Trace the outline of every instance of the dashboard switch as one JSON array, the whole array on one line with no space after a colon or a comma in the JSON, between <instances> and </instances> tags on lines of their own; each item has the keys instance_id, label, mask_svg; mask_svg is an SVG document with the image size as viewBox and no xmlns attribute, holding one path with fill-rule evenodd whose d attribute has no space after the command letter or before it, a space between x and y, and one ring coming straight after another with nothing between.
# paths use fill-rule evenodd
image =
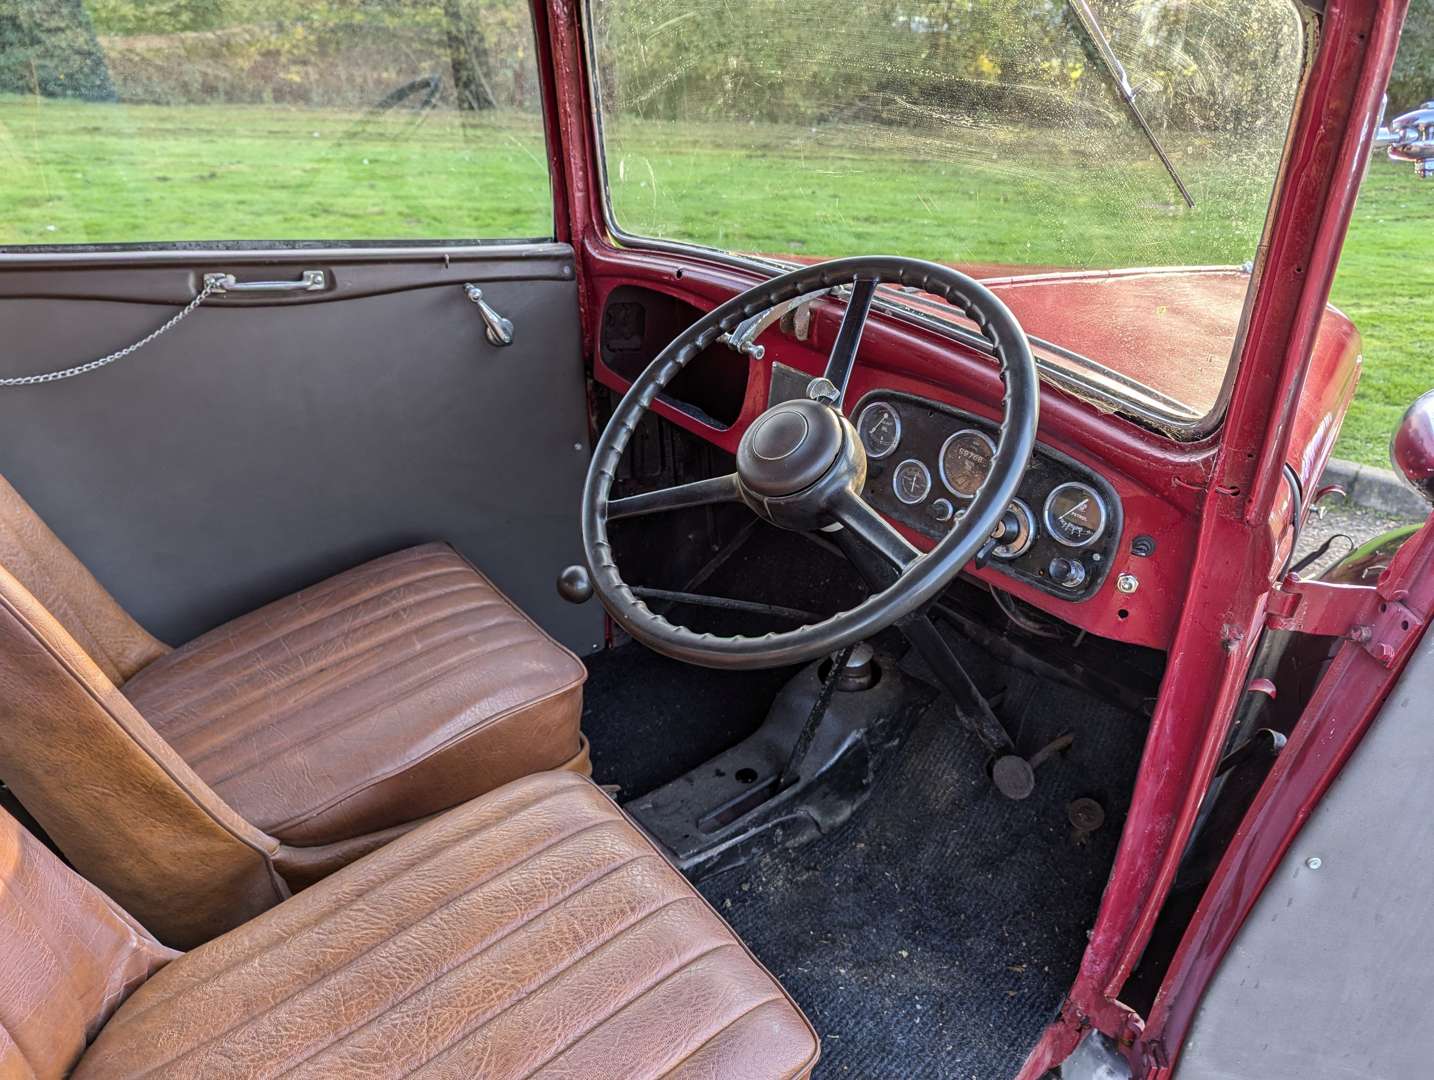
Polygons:
<instances>
[{"instance_id":1,"label":"dashboard switch","mask_svg":"<svg viewBox=\"0 0 1434 1080\"><path fill-rule=\"evenodd\" d=\"M1085 566L1080 560L1063 557L1056 557L1051 560L1048 567L1048 574L1054 582L1065 588L1073 590L1078 588L1085 582L1087 574Z\"/></svg>"},{"instance_id":2,"label":"dashboard switch","mask_svg":"<svg viewBox=\"0 0 1434 1080\"><path fill-rule=\"evenodd\" d=\"M938 498L929 505L929 513L936 522L944 524L952 520L955 513L953 504L945 498Z\"/></svg>"}]
</instances>

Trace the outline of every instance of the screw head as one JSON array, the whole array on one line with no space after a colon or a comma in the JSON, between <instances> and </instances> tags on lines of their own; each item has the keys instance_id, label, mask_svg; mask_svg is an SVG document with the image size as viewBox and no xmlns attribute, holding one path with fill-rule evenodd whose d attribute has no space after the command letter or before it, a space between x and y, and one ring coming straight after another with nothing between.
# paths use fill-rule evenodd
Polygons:
<instances>
[{"instance_id":1,"label":"screw head","mask_svg":"<svg viewBox=\"0 0 1434 1080\"><path fill-rule=\"evenodd\" d=\"M1116 582L1117 589L1122 593L1127 594L1135 593L1139 587L1139 580L1135 575L1129 572L1123 572L1118 575Z\"/></svg>"},{"instance_id":2,"label":"screw head","mask_svg":"<svg viewBox=\"0 0 1434 1080\"><path fill-rule=\"evenodd\" d=\"M1311 856L1305 860L1307 868L1313 871L1321 868L1322 864L1322 859L1317 856Z\"/></svg>"}]
</instances>

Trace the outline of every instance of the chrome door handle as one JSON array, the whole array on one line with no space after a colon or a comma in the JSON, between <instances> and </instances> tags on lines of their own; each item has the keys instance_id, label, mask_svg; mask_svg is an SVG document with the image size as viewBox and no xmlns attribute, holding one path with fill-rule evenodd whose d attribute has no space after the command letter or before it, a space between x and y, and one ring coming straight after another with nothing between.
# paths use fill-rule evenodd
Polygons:
<instances>
[{"instance_id":1,"label":"chrome door handle","mask_svg":"<svg viewBox=\"0 0 1434 1080\"><path fill-rule=\"evenodd\" d=\"M298 281L266 281L238 282L233 274L225 273L211 273L204 276L204 286L214 293L316 291L324 289L328 283L324 270L305 270Z\"/></svg>"},{"instance_id":2,"label":"chrome door handle","mask_svg":"<svg viewBox=\"0 0 1434 1080\"><path fill-rule=\"evenodd\" d=\"M514 329L512 321L501 315L484 300L481 288L471 283L464 285L466 297L477 306L485 326L486 335L491 344L501 347L511 345L514 339Z\"/></svg>"}]
</instances>

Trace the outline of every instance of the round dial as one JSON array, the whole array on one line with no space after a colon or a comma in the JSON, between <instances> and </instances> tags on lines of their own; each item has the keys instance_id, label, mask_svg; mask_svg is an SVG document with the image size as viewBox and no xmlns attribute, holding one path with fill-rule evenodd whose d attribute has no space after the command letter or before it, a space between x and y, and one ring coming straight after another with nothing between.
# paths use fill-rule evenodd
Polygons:
<instances>
[{"instance_id":1,"label":"round dial","mask_svg":"<svg viewBox=\"0 0 1434 1080\"><path fill-rule=\"evenodd\" d=\"M892 475L892 484L894 493L899 500L907 504L916 504L922 502L931 490L931 475L926 465L915 459L906 459L897 466Z\"/></svg>"},{"instance_id":2,"label":"round dial","mask_svg":"<svg viewBox=\"0 0 1434 1080\"><path fill-rule=\"evenodd\" d=\"M1101 536L1107 526L1108 514L1106 505L1100 494L1090 485L1080 482L1067 482L1053 489L1045 502L1044 519L1046 530L1059 542L1071 547L1083 547L1092 543Z\"/></svg>"},{"instance_id":3,"label":"round dial","mask_svg":"<svg viewBox=\"0 0 1434 1080\"><path fill-rule=\"evenodd\" d=\"M858 419L858 430L861 441L869 458L878 459L886 457L896 449L901 435L901 425L900 418L895 409L886 403L876 402L864 407Z\"/></svg>"},{"instance_id":4,"label":"round dial","mask_svg":"<svg viewBox=\"0 0 1434 1080\"><path fill-rule=\"evenodd\" d=\"M1025 553L1034 542L1036 531L1034 516L1028 506L1021 500L1015 498L1008 509L1014 514L1019 525L1018 534L993 549L992 554L1003 559L1013 559Z\"/></svg>"},{"instance_id":5,"label":"round dial","mask_svg":"<svg viewBox=\"0 0 1434 1080\"><path fill-rule=\"evenodd\" d=\"M963 429L950 436L943 445L940 462L940 469L943 482L952 493L965 498L973 498L989 472L995 448L993 441L985 434L974 429Z\"/></svg>"}]
</instances>

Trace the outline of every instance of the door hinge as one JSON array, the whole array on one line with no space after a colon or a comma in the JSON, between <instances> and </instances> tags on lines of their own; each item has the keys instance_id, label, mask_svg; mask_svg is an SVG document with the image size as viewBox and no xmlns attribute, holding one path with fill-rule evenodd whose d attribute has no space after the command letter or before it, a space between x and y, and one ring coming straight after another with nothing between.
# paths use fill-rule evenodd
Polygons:
<instances>
[{"instance_id":1,"label":"door hinge","mask_svg":"<svg viewBox=\"0 0 1434 1080\"><path fill-rule=\"evenodd\" d=\"M1334 584L1320 581L1305 581L1291 574L1271 593L1267 606L1265 624L1268 629L1347 639L1359 645L1384 667L1393 667L1416 640L1425 621L1403 603L1403 593L1385 596L1378 587Z\"/></svg>"}]
</instances>

